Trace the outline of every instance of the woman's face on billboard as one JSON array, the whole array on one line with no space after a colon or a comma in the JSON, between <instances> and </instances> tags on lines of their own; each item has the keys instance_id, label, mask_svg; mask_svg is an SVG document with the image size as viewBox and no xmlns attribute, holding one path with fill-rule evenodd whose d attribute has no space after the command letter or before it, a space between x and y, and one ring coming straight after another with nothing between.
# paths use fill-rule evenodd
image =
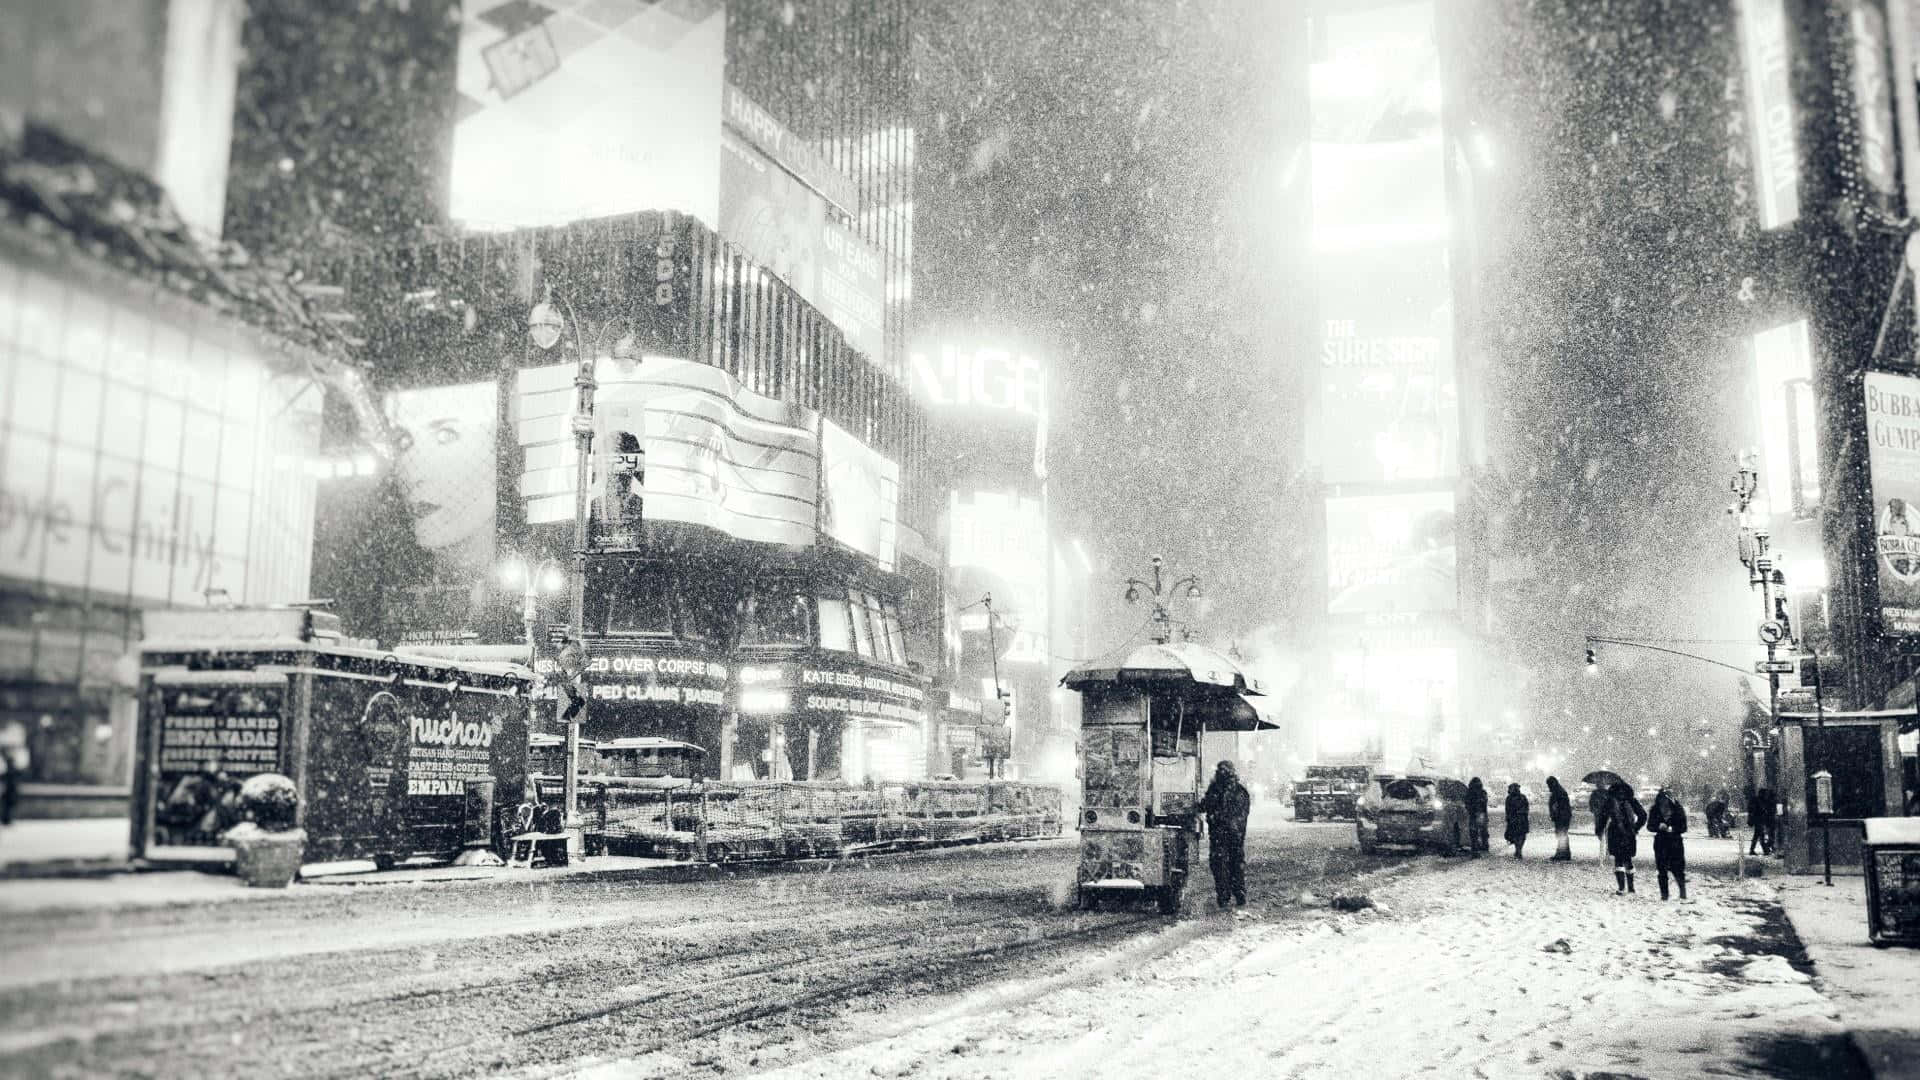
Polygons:
<instances>
[{"instance_id":1,"label":"woman's face on billboard","mask_svg":"<svg viewBox=\"0 0 1920 1080\"><path fill-rule=\"evenodd\" d=\"M413 515L416 539L422 547L436 552L473 543L491 535L494 526L496 488L494 386L490 383L395 392L390 407L398 431L399 451L395 469Z\"/></svg>"}]
</instances>

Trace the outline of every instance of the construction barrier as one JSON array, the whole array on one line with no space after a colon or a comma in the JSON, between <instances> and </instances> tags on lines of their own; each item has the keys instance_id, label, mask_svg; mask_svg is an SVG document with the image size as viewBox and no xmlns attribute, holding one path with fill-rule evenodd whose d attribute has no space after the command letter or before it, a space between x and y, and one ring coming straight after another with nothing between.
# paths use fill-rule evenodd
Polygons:
<instances>
[{"instance_id":1,"label":"construction barrier","mask_svg":"<svg viewBox=\"0 0 1920 1080\"><path fill-rule=\"evenodd\" d=\"M719 862L830 857L926 845L990 842L1062 836L1064 829L1061 789L1047 785L1007 782L908 781L855 786L831 782L703 782L671 786L617 777L587 776L580 783L581 818L588 852Z\"/></svg>"}]
</instances>

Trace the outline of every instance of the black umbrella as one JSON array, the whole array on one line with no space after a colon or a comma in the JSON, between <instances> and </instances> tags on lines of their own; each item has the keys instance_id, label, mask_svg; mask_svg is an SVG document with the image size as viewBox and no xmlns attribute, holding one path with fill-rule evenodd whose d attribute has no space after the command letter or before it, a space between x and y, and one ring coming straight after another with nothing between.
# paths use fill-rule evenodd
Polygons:
<instances>
[{"instance_id":1,"label":"black umbrella","mask_svg":"<svg viewBox=\"0 0 1920 1080\"><path fill-rule=\"evenodd\" d=\"M1596 770L1585 775L1581 780L1585 783L1592 784L1604 789L1615 783L1625 783L1624 778L1614 772L1607 770Z\"/></svg>"}]
</instances>

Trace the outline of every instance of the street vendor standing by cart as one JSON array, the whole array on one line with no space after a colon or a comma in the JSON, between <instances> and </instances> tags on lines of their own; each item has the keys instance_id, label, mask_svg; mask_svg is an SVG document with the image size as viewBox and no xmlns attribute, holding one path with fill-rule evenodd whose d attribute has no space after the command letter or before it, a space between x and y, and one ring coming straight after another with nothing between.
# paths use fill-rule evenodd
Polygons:
<instances>
[{"instance_id":1,"label":"street vendor standing by cart","mask_svg":"<svg viewBox=\"0 0 1920 1080\"><path fill-rule=\"evenodd\" d=\"M1245 839L1251 799L1246 787L1241 784L1231 761L1223 760L1217 764L1215 775L1198 808L1206 817L1209 840L1210 870L1214 883L1218 908L1225 909L1232 903L1243 908L1246 904L1244 875Z\"/></svg>"},{"instance_id":2,"label":"street vendor standing by cart","mask_svg":"<svg viewBox=\"0 0 1920 1080\"><path fill-rule=\"evenodd\" d=\"M1248 731L1275 726L1262 721L1246 697L1262 693L1258 683L1221 654L1198 644L1161 642L1137 647L1115 666L1081 666L1066 674L1063 684L1081 694L1081 850L1075 890L1079 906L1092 909L1105 900L1151 899L1166 914L1177 913L1189 871L1189 850L1197 841L1202 812L1212 817L1214 884L1222 902L1244 901L1244 835L1250 799L1229 765L1217 771L1209 805L1201 798L1207 772L1201 754L1206 731Z\"/></svg>"}]
</instances>

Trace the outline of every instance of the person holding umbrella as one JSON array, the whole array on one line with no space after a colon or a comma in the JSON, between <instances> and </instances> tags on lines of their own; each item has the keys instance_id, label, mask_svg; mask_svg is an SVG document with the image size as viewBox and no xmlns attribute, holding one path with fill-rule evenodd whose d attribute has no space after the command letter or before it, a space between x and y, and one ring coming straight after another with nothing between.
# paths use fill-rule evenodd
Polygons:
<instances>
[{"instance_id":1,"label":"person holding umbrella","mask_svg":"<svg viewBox=\"0 0 1920 1080\"><path fill-rule=\"evenodd\" d=\"M1613 859L1618 894L1634 893L1633 858L1637 852L1637 835L1647 822L1647 813L1636 800L1631 788L1622 780L1616 780L1608 790L1608 801L1605 813L1605 835L1607 850Z\"/></svg>"},{"instance_id":2,"label":"person holding umbrella","mask_svg":"<svg viewBox=\"0 0 1920 1080\"><path fill-rule=\"evenodd\" d=\"M1607 816L1611 785L1625 781L1617 773L1604 769L1590 772L1582 778L1582 782L1593 785L1594 789L1589 798L1589 806L1596 838L1604 838L1606 832Z\"/></svg>"}]
</instances>

